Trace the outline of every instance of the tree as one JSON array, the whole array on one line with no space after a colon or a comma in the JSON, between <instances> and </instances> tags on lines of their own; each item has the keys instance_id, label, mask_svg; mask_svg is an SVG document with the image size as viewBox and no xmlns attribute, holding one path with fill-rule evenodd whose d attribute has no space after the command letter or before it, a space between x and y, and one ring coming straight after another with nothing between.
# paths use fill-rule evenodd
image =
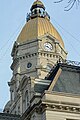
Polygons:
<instances>
[{"instance_id":1,"label":"tree","mask_svg":"<svg viewBox=\"0 0 80 120\"><path fill-rule=\"evenodd\" d=\"M68 11L74 6L75 3L77 7L80 3L80 0L68 0L68 4L65 8L65 9L63 10ZM63 0L58 0L60 1L56 1L53 3L59 3L65 1Z\"/></svg>"}]
</instances>

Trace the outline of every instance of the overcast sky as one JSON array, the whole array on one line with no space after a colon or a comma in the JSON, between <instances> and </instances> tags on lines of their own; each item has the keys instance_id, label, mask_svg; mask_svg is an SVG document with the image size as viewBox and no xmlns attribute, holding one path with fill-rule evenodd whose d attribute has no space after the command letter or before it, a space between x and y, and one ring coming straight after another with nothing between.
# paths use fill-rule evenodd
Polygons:
<instances>
[{"instance_id":1,"label":"overcast sky","mask_svg":"<svg viewBox=\"0 0 80 120\"><path fill-rule=\"evenodd\" d=\"M12 71L10 70L10 66L12 62L11 53L11 49L12 51L13 44L19 34L20 31L26 22L26 15L29 11L32 4L34 0L0 0L0 43L1 41L0 46L0 108L3 108L5 104L6 104L9 99L9 88L7 84L8 80L9 82L12 76ZM68 53L68 57L67 59L78 61L80 61L80 6L76 7L76 4L70 11L66 12L65 13L64 8L67 4L67 1L69 0L63 0L65 1L59 4L54 4L54 1L56 0L42 0L42 1L46 7L46 9L49 14L50 15L52 24L54 25L62 37L65 45L65 47Z\"/></svg>"}]
</instances>

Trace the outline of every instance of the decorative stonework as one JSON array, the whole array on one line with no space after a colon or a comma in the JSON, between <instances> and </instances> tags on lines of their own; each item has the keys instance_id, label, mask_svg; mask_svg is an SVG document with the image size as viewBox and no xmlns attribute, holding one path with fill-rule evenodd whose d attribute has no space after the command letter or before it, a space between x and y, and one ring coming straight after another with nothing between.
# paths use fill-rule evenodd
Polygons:
<instances>
[{"instance_id":1,"label":"decorative stonework","mask_svg":"<svg viewBox=\"0 0 80 120\"><path fill-rule=\"evenodd\" d=\"M60 104L51 104L45 103L45 109L56 110L56 111L60 111L64 112L62 111L67 112L80 113L80 105L79 107L75 106L66 105ZM43 103L43 105L44 105L44 104Z\"/></svg>"},{"instance_id":2,"label":"decorative stonework","mask_svg":"<svg viewBox=\"0 0 80 120\"><path fill-rule=\"evenodd\" d=\"M30 54L23 56L18 56L17 60L22 60L28 58L30 58L36 56L40 57L41 56L46 57L50 58L48 57L53 58L59 58L61 56L51 53L43 52L45 53L41 52L39 52L37 53Z\"/></svg>"}]
</instances>

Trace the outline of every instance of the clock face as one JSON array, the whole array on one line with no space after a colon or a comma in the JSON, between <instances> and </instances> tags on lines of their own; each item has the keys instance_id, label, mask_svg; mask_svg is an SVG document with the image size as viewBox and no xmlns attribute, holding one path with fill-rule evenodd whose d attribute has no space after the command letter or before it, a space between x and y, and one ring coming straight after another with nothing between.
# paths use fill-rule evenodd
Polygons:
<instances>
[{"instance_id":1,"label":"clock face","mask_svg":"<svg viewBox=\"0 0 80 120\"><path fill-rule=\"evenodd\" d=\"M51 43L47 42L43 44L45 45L44 46L45 50L50 51L54 48L53 47Z\"/></svg>"}]
</instances>

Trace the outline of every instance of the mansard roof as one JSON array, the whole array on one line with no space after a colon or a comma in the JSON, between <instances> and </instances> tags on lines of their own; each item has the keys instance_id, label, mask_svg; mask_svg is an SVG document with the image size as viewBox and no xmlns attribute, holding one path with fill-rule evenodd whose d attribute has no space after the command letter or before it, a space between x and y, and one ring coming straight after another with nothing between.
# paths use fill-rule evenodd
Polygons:
<instances>
[{"instance_id":1,"label":"mansard roof","mask_svg":"<svg viewBox=\"0 0 80 120\"><path fill-rule=\"evenodd\" d=\"M64 62L66 63L59 63L54 67L52 69L49 73L47 77L43 80L37 80L37 82L35 82L35 92L44 93L45 90L58 92L67 93L75 94L80 95L80 66L72 64L68 62Z\"/></svg>"},{"instance_id":2,"label":"mansard roof","mask_svg":"<svg viewBox=\"0 0 80 120\"><path fill-rule=\"evenodd\" d=\"M47 78L47 79L51 80L51 82L48 89L50 91L63 92L64 93L79 94L80 96L80 66L75 65L66 63L58 63L56 67L54 68L53 69L50 74Z\"/></svg>"}]
</instances>

